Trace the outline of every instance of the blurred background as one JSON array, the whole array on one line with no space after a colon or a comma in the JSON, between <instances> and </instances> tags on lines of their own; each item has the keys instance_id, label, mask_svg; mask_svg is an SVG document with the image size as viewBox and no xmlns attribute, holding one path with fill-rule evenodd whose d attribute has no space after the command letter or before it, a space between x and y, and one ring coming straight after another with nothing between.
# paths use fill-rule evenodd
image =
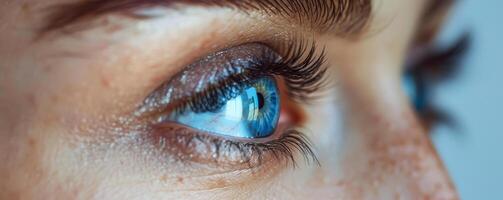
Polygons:
<instances>
[{"instance_id":1,"label":"blurred background","mask_svg":"<svg viewBox=\"0 0 503 200\"><path fill-rule=\"evenodd\" d=\"M455 129L445 126L440 126L435 129L433 134L434 142L446 166L450 172L462 199L469 200L494 199L503 199L503 67L502 63L503 57L503 12L503 1L491 1L461 0L455 7L447 24L440 38L440 43L448 43L458 38L464 30L469 30L472 34L472 44L458 77L443 85L435 91L434 97L437 104L453 116L459 126Z\"/></svg>"}]
</instances>

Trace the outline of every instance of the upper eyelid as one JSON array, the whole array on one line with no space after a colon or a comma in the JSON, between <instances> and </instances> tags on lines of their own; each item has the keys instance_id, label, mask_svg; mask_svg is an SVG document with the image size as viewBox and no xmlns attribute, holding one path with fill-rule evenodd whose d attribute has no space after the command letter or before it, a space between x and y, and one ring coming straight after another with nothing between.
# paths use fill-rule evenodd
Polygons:
<instances>
[{"instance_id":1,"label":"upper eyelid","mask_svg":"<svg viewBox=\"0 0 503 200\"><path fill-rule=\"evenodd\" d=\"M139 0L118 0L112 1L90 0L66 4L51 6L45 24L40 31L40 35L61 29L80 22L89 21L106 14L115 13L121 13L137 19L150 18L148 16L131 12L138 9L161 6L162 7L170 8L177 3L218 7L228 7L246 12L257 11L271 15L278 16L284 19L289 20L293 19L303 26L324 33L329 32L344 36L353 35L362 31L366 25L370 18L372 9L371 4L371 0L316 0L310 1L296 0L292 1L272 0L263 1L239 0L213 0L209 1L193 0L189 1L179 0L159 0L155 1Z\"/></svg>"},{"instance_id":2,"label":"upper eyelid","mask_svg":"<svg viewBox=\"0 0 503 200\"><path fill-rule=\"evenodd\" d=\"M238 70L232 72L227 68L219 66L225 65L229 65L241 56L245 56L250 57L247 59L256 59L257 55L246 55L251 53L246 51L250 49L241 49L245 53L237 53L239 49L232 48L232 53L229 49L213 53L201 58L198 60L187 66L169 80L161 85L161 86L152 92L151 95L146 98L143 104L140 108L140 113L144 112L146 108L153 105L156 107L170 104L171 103L184 100L188 96L206 89L207 88L198 88L198 84L192 81L192 79L206 79L205 85L209 84L210 85L217 84L217 82L234 74L240 74L244 69L239 67L237 62L232 65L237 66L231 70ZM255 52L265 53L256 46L254 47ZM223 77L218 77L217 79L218 74L222 74L225 73L229 73ZM276 54L268 54L272 56ZM206 66L208 65L214 65L212 66ZM178 88L180 90L174 90ZM183 91L189 91L188 93ZM199 81L200 84L202 80Z\"/></svg>"},{"instance_id":3,"label":"upper eyelid","mask_svg":"<svg viewBox=\"0 0 503 200\"><path fill-rule=\"evenodd\" d=\"M317 97L311 95L315 92L325 89L326 83L326 78L325 74L328 67L325 64L325 51L317 52L315 42L308 46L304 40L297 39L289 41L277 41L276 48L260 43L251 43L233 47L210 54L187 66L167 81L162 84L148 95L135 112L135 116L155 116L179 107L181 102L187 101L200 92L205 91L222 83L219 81L229 81L228 79L237 78L241 82L245 81L251 78L249 72L261 73L263 75L278 75L282 77L288 88L288 94L295 100L302 102L309 102ZM203 83L208 86L201 88L197 88L198 83ZM192 83L190 79L200 80ZM266 66L269 68L261 68Z\"/></svg>"}]
</instances>

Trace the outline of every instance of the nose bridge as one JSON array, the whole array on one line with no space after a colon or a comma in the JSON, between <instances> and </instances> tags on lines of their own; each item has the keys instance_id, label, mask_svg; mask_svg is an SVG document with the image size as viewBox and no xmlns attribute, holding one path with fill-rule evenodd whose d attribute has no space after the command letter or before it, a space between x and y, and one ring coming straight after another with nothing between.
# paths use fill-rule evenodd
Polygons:
<instances>
[{"instance_id":1,"label":"nose bridge","mask_svg":"<svg viewBox=\"0 0 503 200\"><path fill-rule=\"evenodd\" d=\"M411 110L400 116L401 126L392 125L399 119L388 117L393 115L376 115L365 122L355 122L355 118L349 121L359 124L357 128L351 128L344 140L342 150L336 155L328 153L321 157L322 162L311 182L317 184L311 185L318 195L340 199L458 199L455 189L426 132L417 122ZM360 124L368 125L362 128ZM335 157L333 162L328 161Z\"/></svg>"},{"instance_id":2,"label":"nose bridge","mask_svg":"<svg viewBox=\"0 0 503 200\"><path fill-rule=\"evenodd\" d=\"M448 174L438 156L425 129L421 126L400 86L401 81L393 75L385 76L376 76L375 74L384 73L375 68L373 73L357 74L354 69L346 69L347 74L351 74L355 76L342 77L341 86L345 99L346 136L343 142L345 145L343 158L338 165L342 165L342 176L345 182L358 191L367 191L380 197L371 199L393 199L402 197L398 199L458 199L456 192Z\"/></svg>"},{"instance_id":3,"label":"nose bridge","mask_svg":"<svg viewBox=\"0 0 503 200\"><path fill-rule=\"evenodd\" d=\"M341 157L330 166L324 166L327 170L333 166L340 166L340 171L333 176L337 181L335 187L342 187L347 191L353 191L355 197L364 196L360 199L458 199L456 192L448 174L438 156L425 129L421 126L406 98L401 95L396 83L391 81L383 81L382 86L363 86L359 84L345 85L347 89L345 95L348 99L345 104L346 108L345 115L345 130ZM371 88L366 91L360 88Z\"/></svg>"},{"instance_id":4,"label":"nose bridge","mask_svg":"<svg viewBox=\"0 0 503 200\"><path fill-rule=\"evenodd\" d=\"M401 194L405 196L409 196L413 199L452 199L457 199L456 193L453 185L430 140L424 130L420 128L412 117L404 117L400 120L405 120L409 121L408 126L398 128L390 126L377 127L375 132L369 134L365 143L366 152L368 152L367 163L371 181L378 185L381 191L391 190L397 194Z\"/></svg>"},{"instance_id":5,"label":"nose bridge","mask_svg":"<svg viewBox=\"0 0 503 200\"><path fill-rule=\"evenodd\" d=\"M427 135L420 126L415 125L414 119L410 119L412 124L406 127L394 127L383 121L373 126L368 126L365 131L361 131L349 133L345 141L345 148L340 159L333 163L322 163L322 167L319 171L316 180L323 182L323 188L330 189L326 196L341 197L341 191L349 199L458 199L457 193L449 177ZM405 116L403 120L408 120Z\"/></svg>"}]
</instances>

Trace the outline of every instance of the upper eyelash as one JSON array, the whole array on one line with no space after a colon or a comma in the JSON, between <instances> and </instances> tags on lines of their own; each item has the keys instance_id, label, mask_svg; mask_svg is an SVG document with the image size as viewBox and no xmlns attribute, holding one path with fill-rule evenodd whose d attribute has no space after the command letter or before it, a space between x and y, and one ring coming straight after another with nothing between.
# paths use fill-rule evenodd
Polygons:
<instances>
[{"instance_id":1,"label":"upper eyelash","mask_svg":"<svg viewBox=\"0 0 503 200\"><path fill-rule=\"evenodd\" d=\"M311 99L313 93L322 89L326 85L324 79L327 69L325 66L325 50L323 49L319 55L317 55L315 42L308 47L303 41L287 43L279 48L280 50L285 49L282 57L278 59L269 58L260 63L258 62L248 69L244 73L232 75L219 82L219 84L208 86L204 92L198 93L187 99L178 101L181 102L171 113L181 113L188 109L196 112L200 112L216 110L228 100L234 98L239 95L241 90L251 83L254 79L263 76L278 75L282 77L288 90L287 92L292 99L305 102Z\"/></svg>"},{"instance_id":2,"label":"upper eyelash","mask_svg":"<svg viewBox=\"0 0 503 200\"><path fill-rule=\"evenodd\" d=\"M325 86L325 75L327 71L327 67L324 65L326 62L325 51L324 47L318 56L316 51L317 47L314 42L308 46L305 41L301 40L295 43L288 43L281 49L286 49L284 52L284 56L278 64L274 65L269 65L268 68L273 72L284 77L290 96L297 100L306 101L310 99L312 93L321 89ZM267 63L263 63L263 65L267 65Z\"/></svg>"}]
</instances>

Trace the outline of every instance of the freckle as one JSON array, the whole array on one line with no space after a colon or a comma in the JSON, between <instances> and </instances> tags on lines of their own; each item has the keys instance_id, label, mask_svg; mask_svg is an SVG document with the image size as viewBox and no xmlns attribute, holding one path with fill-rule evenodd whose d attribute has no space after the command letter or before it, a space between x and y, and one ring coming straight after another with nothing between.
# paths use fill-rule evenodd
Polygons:
<instances>
[{"instance_id":1,"label":"freckle","mask_svg":"<svg viewBox=\"0 0 503 200\"><path fill-rule=\"evenodd\" d=\"M28 141L28 145L33 148L34 147L38 144L37 143L35 139L31 138L29 138Z\"/></svg>"},{"instance_id":2,"label":"freckle","mask_svg":"<svg viewBox=\"0 0 503 200\"><path fill-rule=\"evenodd\" d=\"M25 3L21 6L21 10L25 13L26 13L30 12L31 8L29 3Z\"/></svg>"},{"instance_id":3,"label":"freckle","mask_svg":"<svg viewBox=\"0 0 503 200\"><path fill-rule=\"evenodd\" d=\"M114 33L124 28L120 25L116 24L112 24L108 26L107 27L105 30L105 32L109 34Z\"/></svg>"},{"instance_id":4,"label":"freckle","mask_svg":"<svg viewBox=\"0 0 503 200\"><path fill-rule=\"evenodd\" d=\"M106 88L110 87L110 82L106 77L102 77L101 80L101 85Z\"/></svg>"},{"instance_id":5,"label":"freckle","mask_svg":"<svg viewBox=\"0 0 503 200\"><path fill-rule=\"evenodd\" d=\"M183 177L177 177L177 182L181 184L183 184L184 181Z\"/></svg>"},{"instance_id":6,"label":"freckle","mask_svg":"<svg viewBox=\"0 0 503 200\"><path fill-rule=\"evenodd\" d=\"M52 95L51 98L52 103L58 103L60 99L58 95Z\"/></svg>"},{"instance_id":7,"label":"freckle","mask_svg":"<svg viewBox=\"0 0 503 200\"><path fill-rule=\"evenodd\" d=\"M34 107L35 105L36 107L36 103L35 96L32 94L29 95L28 94L26 98L29 104Z\"/></svg>"},{"instance_id":8,"label":"freckle","mask_svg":"<svg viewBox=\"0 0 503 200\"><path fill-rule=\"evenodd\" d=\"M50 73L52 70L52 66L44 66L42 67L44 72L46 73Z\"/></svg>"},{"instance_id":9,"label":"freckle","mask_svg":"<svg viewBox=\"0 0 503 200\"><path fill-rule=\"evenodd\" d=\"M215 184L216 188L221 188L225 186L226 185L226 181L223 179L219 179L215 181Z\"/></svg>"},{"instance_id":10,"label":"freckle","mask_svg":"<svg viewBox=\"0 0 503 200\"><path fill-rule=\"evenodd\" d=\"M402 199L400 193L396 192L395 191L394 198L395 199Z\"/></svg>"},{"instance_id":11,"label":"freckle","mask_svg":"<svg viewBox=\"0 0 503 200\"><path fill-rule=\"evenodd\" d=\"M151 83L156 84L157 84L165 80L167 78L164 76L156 76L151 79Z\"/></svg>"},{"instance_id":12,"label":"freckle","mask_svg":"<svg viewBox=\"0 0 503 200\"><path fill-rule=\"evenodd\" d=\"M109 25L111 22L110 23L110 18L103 18L102 20L98 22L100 25L104 27Z\"/></svg>"},{"instance_id":13,"label":"freckle","mask_svg":"<svg viewBox=\"0 0 503 200\"><path fill-rule=\"evenodd\" d=\"M212 181L207 184L206 183L206 188L208 189L223 188L227 186L227 181L226 183L225 179L217 179L213 181Z\"/></svg>"}]
</instances>

